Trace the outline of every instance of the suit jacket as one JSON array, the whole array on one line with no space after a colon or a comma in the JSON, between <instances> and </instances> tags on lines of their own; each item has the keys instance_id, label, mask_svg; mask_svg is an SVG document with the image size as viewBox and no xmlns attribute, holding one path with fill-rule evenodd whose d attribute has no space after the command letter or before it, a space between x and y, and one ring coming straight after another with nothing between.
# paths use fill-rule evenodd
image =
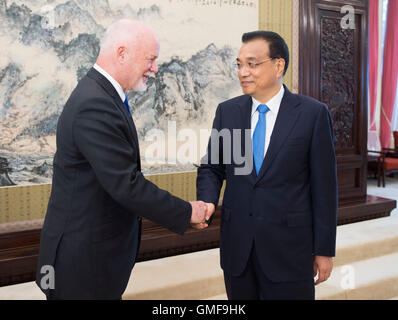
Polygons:
<instances>
[{"instance_id":1,"label":"suit jacket","mask_svg":"<svg viewBox=\"0 0 398 320\"><path fill-rule=\"evenodd\" d=\"M120 299L128 282L135 260L139 245L141 221L141 216L149 219L179 234L183 234L190 224L191 208L189 203L173 196L145 179L141 171L139 148L137 134L133 121L116 91L109 81L94 68L80 81L68 100L59 119L57 127L57 150L54 156L52 190L41 235L40 248L36 282L46 294L56 298L77 299ZM44 275L41 268L47 265L53 266L55 270L55 290L48 290L40 286Z\"/></svg>"},{"instance_id":2,"label":"suit jacket","mask_svg":"<svg viewBox=\"0 0 398 320\"><path fill-rule=\"evenodd\" d=\"M313 255L334 256L337 219L337 184L333 129L330 115L325 105L309 97L293 94L286 88L271 137L269 147L257 177L254 169L245 175L237 175L235 170L243 166L233 159L225 159L224 144L229 139L221 138L218 149L211 150L212 137L209 143L207 155L209 160L208 164L202 163L198 169L197 186L197 199L217 204L223 180L227 180L222 205L222 217L220 233L220 249L221 267L229 274L237 276L242 273L246 265L253 243L262 268L267 277L273 281L295 281L313 278ZM243 95L224 102L218 106L213 125L214 130L230 130L232 154L239 147L238 153L243 152L245 143L243 132L240 136L232 134L233 129L249 130L251 125L251 116L252 100L250 96ZM251 145L249 158L253 162Z\"/></svg>"}]
</instances>

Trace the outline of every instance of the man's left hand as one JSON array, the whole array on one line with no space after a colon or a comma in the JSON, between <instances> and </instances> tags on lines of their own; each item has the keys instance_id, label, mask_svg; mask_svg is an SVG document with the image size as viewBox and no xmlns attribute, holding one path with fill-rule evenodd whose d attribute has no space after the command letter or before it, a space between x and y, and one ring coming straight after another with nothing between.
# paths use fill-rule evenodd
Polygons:
<instances>
[{"instance_id":1,"label":"man's left hand","mask_svg":"<svg viewBox=\"0 0 398 320\"><path fill-rule=\"evenodd\" d=\"M329 277L332 271L333 265L333 259L332 257L322 256L314 256L314 265L313 263L314 271L314 278L318 273L318 278L316 282L315 281L315 285L317 285L322 282L326 281Z\"/></svg>"}]
</instances>

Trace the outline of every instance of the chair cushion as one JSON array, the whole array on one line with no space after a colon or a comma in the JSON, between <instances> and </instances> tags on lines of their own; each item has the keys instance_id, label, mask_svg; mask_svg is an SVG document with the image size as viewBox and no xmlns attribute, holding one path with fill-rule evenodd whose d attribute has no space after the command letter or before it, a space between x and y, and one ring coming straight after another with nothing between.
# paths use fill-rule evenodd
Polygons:
<instances>
[{"instance_id":1,"label":"chair cushion","mask_svg":"<svg viewBox=\"0 0 398 320\"><path fill-rule=\"evenodd\" d=\"M398 158L385 158L385 167L386 171L394 170L398 170Z\"/></svg>"}]
</instances>

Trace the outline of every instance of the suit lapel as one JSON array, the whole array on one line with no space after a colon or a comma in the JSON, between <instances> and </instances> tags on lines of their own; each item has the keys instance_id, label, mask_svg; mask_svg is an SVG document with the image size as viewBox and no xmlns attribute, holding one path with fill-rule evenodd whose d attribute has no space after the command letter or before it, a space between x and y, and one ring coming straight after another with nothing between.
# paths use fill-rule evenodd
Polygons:
<instances>
[{"instance_id":1,"label":"suit lapel","mask_svg":"<svg viewBox=\"0 0 398 320\"><path fill-rule=\"evenodd\" d=\"M250 96L246 96L247 98L242 101L240 105L241 121L241 130L242 128L241 136L241 152L244 152L246 150L245 145L246 147L245 134L245 130L251 130L251 118L252 108L253 102L251 97ZM249 153L247 156L250 160L252 162L253 168L251 172L250 177L252 178L253 182L256 180L256 175L254 167L253 158L252 144L250 139L250 142L248 152Z\"/></svg>"},{"instance_id":2,"label":"suit lapel","mask_svg":"<svg viewBox=\"0 0 398 320\"><path fill-rule=\"evenodd\" d=\"M285 86L285 92L283 97L281 103L271 137L269 146L263 162L258 175L256 178L256 183L263 177L285 141L292 129L297 119L299 112L296 107L299 105L299 101L297 99Z\"/></svg>"},{"instance_id":3,"label":"suit lapel","mask_svg":"<svg viewBox=\"0 0 398 320\"><path fill-rule=\"evenodd\" d=\"M250 129L251 127L251 116L252 104L252 100L250 96L245 96L245 99L242 100L239 105L240 106L241 120L241 128L244 129Z\"/></svg>"},{"instance_id":4,"label":"suit lapel","mask_svg":"<svg viewBox=\"0 0 398 320\"><path fill-rule=\"evenodd\" d=\"M91 68L88 72L87 76L93 79L103 87L106 92L112 97L119 110L129 125L128 126L134 142L138 151L138 158L140 163L139 149L138 136L135 125L132 118L128 112L124 104L121 100L119 95L116 90L110 82L103 75L93 68Z\"/></svg>"},{"instance_id":5,"label":"suit lapel","mask_svg":"<svg viewBox=\"0 0 398 320\"><path fill-rule=\"evenodd\" d=\"M137 148L138 152L138 160L139 168L141 168L140 157L140 152L139 147L138 136L134 122L132 117L128 112L124 104L118 95L117 97L114 97L114 100L118 106L121 110L124 117L127 121L129 124L129 128L133 138L133 140Z\"/></svg>"}]
</instances>

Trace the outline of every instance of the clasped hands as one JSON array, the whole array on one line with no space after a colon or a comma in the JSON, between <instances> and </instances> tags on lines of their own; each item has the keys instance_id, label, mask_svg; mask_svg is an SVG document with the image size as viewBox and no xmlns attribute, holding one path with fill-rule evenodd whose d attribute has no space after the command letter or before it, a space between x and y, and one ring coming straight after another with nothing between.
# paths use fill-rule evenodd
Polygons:
<instances>
[{"instance_id":1,"label":"clasped hands","mask_svg":"<svg viewBox=\"0 0 398 320\"><path fill-rule=\"evenodd\" d=\"M206 223L214 213L215 211L215 207L213 203L206 203L202 201L191 201L190 203L192 207L191 221L191 226L196 229L203 229L208 227L208 223Z\"/></svg>"}]
</instances>

